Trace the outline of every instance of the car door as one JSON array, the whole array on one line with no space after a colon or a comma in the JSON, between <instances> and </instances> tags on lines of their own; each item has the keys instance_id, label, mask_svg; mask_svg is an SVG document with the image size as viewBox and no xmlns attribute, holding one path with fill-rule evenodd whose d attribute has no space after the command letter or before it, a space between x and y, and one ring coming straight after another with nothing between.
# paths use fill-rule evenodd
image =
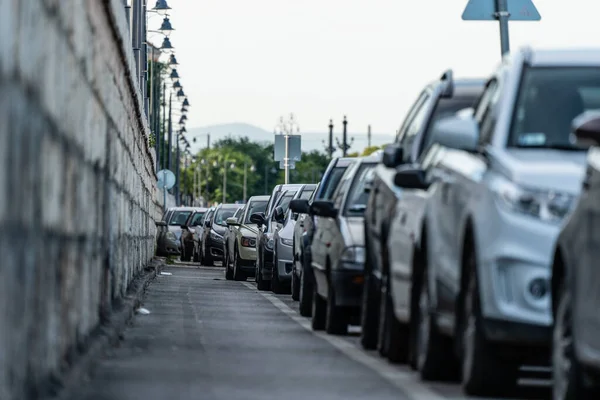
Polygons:
<instances>
[{"instance_id":1,"label":"car door","mask_svg":"<svg viewBox=\"0 0 600 400\"><path fill-rule=\"evenodd\" d=\"M236 232L240 228L237 226L228 226L227 239L226 244L227 242L227 247L225 250L229 256L229 257L233 257L234 253L234 247L236 240ZM237 218L239 222L240 221L247 207L247 205L241 208L240 208L234 213L233 217Z\"/></svg>"},{"instance_id":2,"label":"car door","mask_svg":"<svg viewBox=\"0 0 600 400\"><path fill-rule=\"evenodd\" d=\"M372 269L373 274L379 278L381 274L383 241L387 239L381 235L390 233L384 231L385 226L390 227L389 220L398 197L402 191L394 184L395 168L387 168L383 163L379 163L376 168L368 206L368 211L365 217L370 219L370 231L366 241L370 236L369 246L373 264ZM403 150L403 161L409 161L411 155L410 148L415 139L426 113L428 101L431 95L429 87L419 95L412 107L398 132L396 141Z\"/></svg>"}]
</instances>

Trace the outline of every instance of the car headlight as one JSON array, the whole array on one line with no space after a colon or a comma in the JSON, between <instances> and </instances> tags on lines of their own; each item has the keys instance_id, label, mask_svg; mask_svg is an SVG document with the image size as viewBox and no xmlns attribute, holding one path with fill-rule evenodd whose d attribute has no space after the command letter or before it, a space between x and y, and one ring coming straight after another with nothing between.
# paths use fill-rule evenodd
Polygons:
<instances>
[{"instance_id":1,"label":"car headlight","mask_svg":"<svg viewBox=\"0 0 600 400\"><path fill-rule=\"evenodd\" d=\"M268 249L272 250L274 245L274 241L273 238L269 238L265 245Z\"/></svg>"},{"instance_id":2,"label":"car headlight","mask_svg":"<svg viewBox=\"0 0 600 400\"><path fill-rule=\"evenodd\" d=\"M492 185L492 190L495 194L498 202L511 211L524 214L538 218L543 221L560 222L571 210L574 204L576 196L570 194L557 191L538 190L522 187L506 179L502 178L496 180Z\"/></svg>"},{"instance_id":3,"label":"car headlight","mask_svg":"<svg viewBox=\"0 0 600 400\"><path fill-rule=\"evenodd\" d=\"M172 232L167 232L166 237L169 240L173 241L177 241L177 239L176 235Z\"/></svg>"},{"instance_id":4,"label":"car headlight","mask_svg":"<svg viewBox=\"0 0 600 400\"><path fill-rule=\"evenodd\" d=\"M288 246L292 246L293 244L293 240L291 239L280 238L280 241L282 245Z\"/></svg>"},{"instance_id":5,"label":"car headlight","mask_svg":"<svg viewBox=\"0 0 600 400\"><path fill-rule=\"evenodd\" d=\"M223 240L223 237L215 232L213 231L211 231L210 234L210 238L214 240L219 241Z\"/></svg>"},{"instance_id":6,"label":"car headlight","mask_svg":"<svg viewBox=\"0 0 600 400\"><path fill-rule=\"evenodd\" d=\"M241 241L241 245L244 247L255 247L256 245L256 238L242 237Z\"/></svg>"},{"instance_id":7,"label":"car headlight","mask_svg":"<svg viewBox=\"0 0 600 400\"><path fill-rule=\"evenodd\" d=\"M341 262L346 262L360 264L364 264L366 259L365 252L365 248L361 246L354 246L350 247L347 247L344 251L341 257Z\"/></svg>"}]
</instances>

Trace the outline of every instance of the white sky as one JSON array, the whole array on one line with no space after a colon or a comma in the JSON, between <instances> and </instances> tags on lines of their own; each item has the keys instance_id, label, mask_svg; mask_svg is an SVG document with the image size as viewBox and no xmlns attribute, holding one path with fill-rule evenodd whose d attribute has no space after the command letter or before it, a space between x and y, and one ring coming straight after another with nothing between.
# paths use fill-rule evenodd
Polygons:
<instances>
[{"instance_id":1,"label":"white sky","mask_svg":"<svg viewBox=\"0 0 600 400\"><path fill-rule=\"evenodd\" d=\"M178 69L182 84L191 104L187 128L233 122L246 122L271 131L281 114L295 113L302 131L326 131L330 117L339 126L345 113L353 130L371 124L374 132L391 134L398 128L406 111L426 83L439 77L446 68L453 68L457 77L488 76L500 59L498 22L461 21L461 15L467 0L168 0L174 32L170 36L180 65ZM511 50L526 44L544 47L600 47L600 0L537 0L535 4L542 17L540 22L510 22ZM162 19L154 15L150 22L150 29L157 29ZM161 37L151 37L159 45ZM149 7L154 6L155 0L149 0Z\"/></svg>"}]
</instances>

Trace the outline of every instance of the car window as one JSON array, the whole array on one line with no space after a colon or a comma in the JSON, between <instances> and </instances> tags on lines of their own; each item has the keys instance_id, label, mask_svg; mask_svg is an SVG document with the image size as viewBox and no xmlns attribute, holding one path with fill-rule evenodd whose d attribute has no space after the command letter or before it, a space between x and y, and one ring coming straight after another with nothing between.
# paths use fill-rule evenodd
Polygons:
<instances>
[{"instance_id":1,"label":"car window","mask_svg":"<svg viewBox=\"0 0 600 400\"><path fill-rule=\"evenodd\" d=\"M219 208L221 209L217 210L214 218L214 223L217 225L222 226L226 226L226 219L231 217L236 213L237 209L231 208Z\"/></svg>"},{"instance_id":2,"label":"car window","mask_svg":"<svg viewBox=\"0 0 600 400\"><path fill-rule=\"evenodd\" d=\"M266 208L265 213L266 214L270 213L274 206L272 205L278 200L280 193L281 195L281 190L274 190L271 196L268 201Z\"/></svg>"},{"instance_id":3,"label":"car window","mask_svg":"<svg viewBox=\"0 0 600 400\"><path fill-rule=\"evenodd\" d=\"M174 226L181 225L185 224L185 223L190 215L191 215L192 211L175 211L172 215L170 220L169 225Z\"/></svg>"},{"instance_id":4,"label":"car window","mask_svg":"<svg viewBox=\"0 0 600 400\"><path fill-rule=\"evenodd\" d=\"M197 212L192 215L192 216L189 223L187 224L190 226L195 226L200 225L203 219L205 213L203 212Z\"/></svg>"},{"instance_id":5,"label":"car window","mask_svg":"<svg viewBox=\"0 0 600 400\"><path fill-rule=\"evenodd\" d=\"M284 213L286 213L288 209L289 205L289 204L295 195L297 191L286 191L280 198L276 206L276 207L280 207L282 208Z\"/></svg>"},{"instance_id":6,"label":"car window","mask_svg":"<svg viewBox=\"0 0 600 400\"><path fill-rule=\"evenodd\" d=\"M343 175L347 168L348 167L334 167L331 171L327 179L324 184L325 186L321 194L320 199L327 200L331 199L331 198L341 179Z\"/></svg>"},{"instance_id":7,"label":"car window","mask_svg":"<svg viewBox=\"0 0 600 400\"><path fill-rule=\"evenodd\" d=\"M349 216L363 216L366 209L369 193L365 191L365 187L373 178L375 163L363 163L357 172L353 180L350 188L345 206L344 215Z\"/></svg>"},{"instance_id":8,"label":"car window","mask_svg":"<svg viewBox=\"0 0 600 400\"><path fill-rule=\"evenodd\" d=\"M240 208L238 208L234 214L233 217L239 218L239 217L243 211L244 208L242 207Z\"/></svg>"},{"instance_id":9,"label":"car window","mask_svg":"<svg viewBox=\"0 0 600 400\"><path fill-rule=\"evenodd\" d=\"M203 222L208 220L212 220L212 215L214 214L214 210L209 210L205 215L205 217L203 221Z\"/></svg>"},{"instance_id":10,"label":"car window","mask_svg":"<svg viewBox=\"0 0 600 400\"><path fill-rule=\"evenodd\" d=\"M416 113L421 109L423 104L427 99L429 95L427 91L423 91L418 97L411 107L398 131L396 138L396 144L401 142L406 131L407 126L411 123Z\"/></svg>"},{"instance_id":11,"label":"car window","mask_svg":"<svg viewBox=\"0 0 600 400\"><path fill-rule=\"evenodd\" d=\"M244 223L247 224L252 223L250 220L250 216L255 213L265 212L267 204L267 201L254 201L250 203L246 217Z\"/></svg>"},{"instance_id":12,"label":"car window","mask_svg":"<svg viewBox=\"0 0 600 400\"><path fill-rule=\"evenodd\" d=\"M360 163L356 162L349 166L343 175L338 186L334 192L332 201L336 208L341 208L344 195L348 190L351 181L356 169L359 167Z\"/></svg>"},{"instance_id":13,"label":"car window","mask_svg":"<svg viewBox=\"0 0 600 400\"><path fill-rule=\"evenodd\" d=\"M402 157L404 162L410 162L412 155L413 144L418 134L422 129L426 121L426 119L429 113L430 105L429 96L426 96L424 101L423 101L410 122L406 127L405 133L401 133L402 137L400 144L403 150L403 154Z\"/></svg>"},{"instance_id":14,"label":"car window","mask_svg":"<svg viewBox=\"0 0 600 400\"><path fill-rule=\"evenodd\" d=\"M419 151L419 159L430 146L431 146L433 138L432 131L437 121L455 114L459 111L466 108L472 107L477 99L477 94L470 96L458 96L450 98L440 98L435 106L431 117L427 122L427 126L424 135L422 136Z\"/></svg>"},{"instance_id":15,"label":"car window","mask_svg":"<svg viewBox=\"0 0 600 400\"><path fill-rule=\"evenodd\" d=\"M567 148L575 150L582 150L581 146L576 146L570 141L571 126L573 119L586 110L597 108L597 100L600 95L600 69L596 67L525 67L515 108L513 114L510 133L507 144L510 147L533 148Z\"/></svg>"},{"instance_id":16,"label":"car window","mask_svg":"<svg viewBox=\"0 0 600 400\"><path fill-rule=\"evenodd\" d=\"M301 199L305 199L307 200L311 198L315 190L309 189L307 189L302 192L299 197Z\"/></svg>"}]
</instances>

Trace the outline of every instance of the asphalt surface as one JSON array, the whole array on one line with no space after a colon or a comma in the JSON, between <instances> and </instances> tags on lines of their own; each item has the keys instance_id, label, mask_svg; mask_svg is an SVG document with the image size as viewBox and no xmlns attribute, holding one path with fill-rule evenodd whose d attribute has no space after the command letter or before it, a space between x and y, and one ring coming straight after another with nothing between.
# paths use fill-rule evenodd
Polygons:
<instances>
[{"instance_id":1,"label":"asphalt surface","mask_svg":"<svg viewBox=\"0 0 600 400\"><path fill-rule=\"evenodd\" d=\"M234 400L307 399L338 400L367 399L424 400L463 399L459 386L454 384L425 384L406 366L391 365L372 352L364 352L358 343L357 327L350 336L341 337L311 332L309 319L298 316L296 303L289 296L257 291L253 282L226 281L221 267L201 267L182 264L165 268L162 272L173 275L159 275L149 288L143 306L150 314L138 314L119 347L113 349L99 363L90 381L84 382L70 400Z\"/></svg>"}]
</instances>

